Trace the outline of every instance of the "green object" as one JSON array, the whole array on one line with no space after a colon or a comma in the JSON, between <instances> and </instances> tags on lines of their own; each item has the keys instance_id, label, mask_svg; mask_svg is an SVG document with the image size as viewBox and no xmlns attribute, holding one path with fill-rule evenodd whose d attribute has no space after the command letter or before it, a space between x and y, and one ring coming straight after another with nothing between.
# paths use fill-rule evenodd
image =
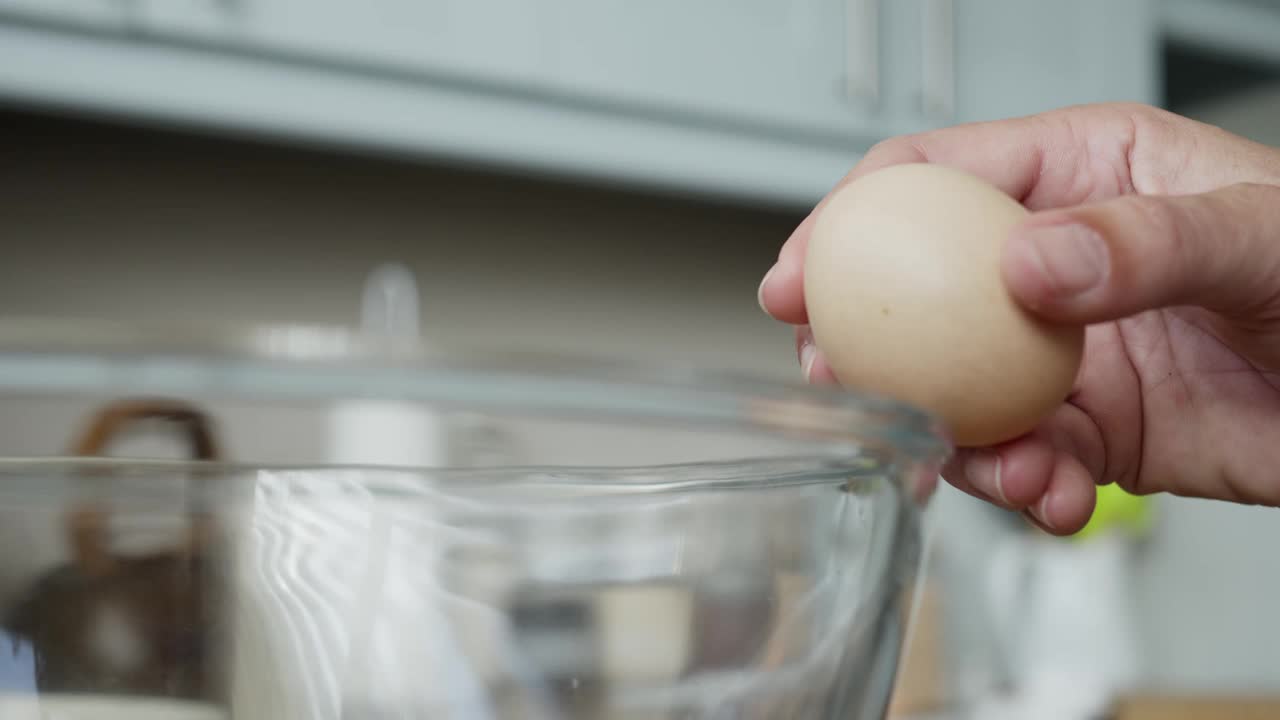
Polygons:
<instances>
[{"instance_id":1,"label":"green object","mask_svg":"<svg viewBox=\"0 0 1280 720\"><path fill-rule=\"evenodd\" d=\"M1113 483L1098 487L1096 508L1092 517L1086 526L1075 535L1076 539L1084 540L1110 529L1116 529L1138 535L1144 534L1150 527L1152 520L1151 500L1147 497L1131 494Z\"/></svg>"}]
</instances>

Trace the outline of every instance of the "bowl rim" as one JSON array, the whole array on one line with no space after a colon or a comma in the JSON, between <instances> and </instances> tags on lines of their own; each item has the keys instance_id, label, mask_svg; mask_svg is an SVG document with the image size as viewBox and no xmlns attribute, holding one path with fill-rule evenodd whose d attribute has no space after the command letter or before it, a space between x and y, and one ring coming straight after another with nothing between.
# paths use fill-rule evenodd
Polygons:
<instances>
[{"instance_id":1,"label":"bowl rim","mask_svg":"<svg viewBox=\"0 0 1280 720\"><path fill-rule=\"evenodd\" d=\"M644 363L607 356L556 354L475 345L441 350L413 337L379 336L336 325L302 324L201 325L151 324L36 317L4 317L0 319L0 389L33 392L133 386L137 395L189 392L194 387L299 398L350 397L428 401L445 405L515 407L552 414L645 418L649 421L698 424L802 437L839 447L869 448L916 462L939 464L954 450L941 423L931 414L891 398L829 385L818 386L673 363ZM17 464L68 462L66 456L46 459L0 458L0 469ZM181 461L184 465L220 463ZM319 463L307 467L336 467Z\"/></svg>"},{"instance_id":2,"label":"bowl rim","mask_svg":"<svg viewBox=\"0 0 1280 720\"><path fill-rule=\"evenodd\" d=\"M59 487L74 497L92 496L102 488L112 497L120 487L153 480L172 489L172 475L183 474L194 484L186 485L182 495L199 495L202 480L267 473L279 476L300 475L311 481L317 474L358 473L360 489L384 497L418 497L424 494L469 495L479 500L488 491L506 491L514 487L534 488L543 494L542 500L581 496L588 491L591 496L657 495L685 490L722 490L789 487L819 484L847 484L868 478L885 479L884 468L877 460L863 456L854 459L830 458L743 458L738 460L632 466L567 466L517 465L493 467L431 467L353 463L269 463L117 457L0 457L0 487L6 492L15 491L15 479L29 480L42 499L59 490L46 484L52 474L73 482ZM544 494L558 489L567 495Z\"/></svg>"}]
</instances>

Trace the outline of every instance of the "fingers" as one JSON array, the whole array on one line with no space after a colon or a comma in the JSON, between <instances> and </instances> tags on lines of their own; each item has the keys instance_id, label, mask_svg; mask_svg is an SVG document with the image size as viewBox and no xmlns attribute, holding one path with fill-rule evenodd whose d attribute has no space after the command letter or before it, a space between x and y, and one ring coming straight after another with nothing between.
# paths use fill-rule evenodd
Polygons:
<instances>
[{"instance_id":1,"label":"fingers","mask_svg":"<svg viewBox=\"0 0 1280 720\"><path fill-rule=\"evenodd\" d=\"M1087 523L1093 512L1096 500L1096 482L1081 460L1069 451L1058 448L1042 438L1031 436L1013 442L998 450L966 451L950 462L942 473L946 480L961 490L1005 509L1022 512L1044 529L1054 534L1067 535L1078 531Z\"/></svg>"},{"instance_id":2,"label":"fingers","mask_svg":"<svg viewBox=\"0 0 1280 720\"><path fill-rule=\"evenodd\" d=\"M1008 510L1021 512L1042 529L1057 534L1071 534L1084 526L1092 514L1096 500L1096 485L1114 482L1133 488L1142 469L1144 421L1141 383L1124 346L1125 329L1143 330L1127 321L1088 327L1085 358L1072 396L1030 435L993 448L964 450L957 454L942 473L946 480L963 491Z\"/></svg>"},{"instance_id":3,"label":"fingers","mask_svg":"<svg viewBox=\"0 0 1280 720\"><path fill-rule=\"evenodd\" d=\"M1119 103L1071 107L1027 117L963 125L888 140L872 148L837 186L836 190L864 175L890 165L915 162L930 162L962 169L986 180L1035 211L1074 206L1121 196L1200 193L1239 182L1280 184L1280 157L1275 150L1211 126L1147 106ZM803 302L801 266L812 223L812 214L785 242L774 270L760 286L759 297L766 312L785 322L800 324L807 321Z\"/></svg>"},{"instance_id":4,"label":"fingers","mask_svg":"<svg viewBox=\"0 0 1280 720\"><path fill-rule=\"evenodd\" d=\"M1028 308L1048 318L1072 323L1094 323L1127 317L1148 309L1190 304L1245 318L1280 308L1280 186L1241 183L1200 195L1151 197L1131 196L1074 209L1048 212L1032 217L1009 238L1002 259L1002 272L1009 291Z\"/></svg>"},{"instance_id":5,"label":"fingers","mask_svg":"<svg viewBox=\"0 0 1280 720\"><path fill-rule=\"evenodd\" d=\"M838 381L822 353L815 345L813 334L807 324L796 328L796 342L797 358L806 381L812 384L838 384Z\"/></svg>"},{"instance_id":6,"label":"fingers","mask_svg":"<svg viewBox=\"0 0 1280 720\"><path fill-rule=\"evenodd\" d=\"M943 470L942 476L959 489L1006 509L1022 512L1044 529L1055 534L1071 534L1082 528L1092 515L1096 500L1096 485L1104 475L1105 451L1101 435L1082 409L1067 403L1035 433L994 448L960 451Z\"/></svg>"},{"instance_id":7,"label":"fingers","mask_svg":"<svg viewBox=\"0 0 1280 720\"><path fill-rule=\"evenodd\" d=\"M961 451L945 466L943 474L947 480L958 487L1007 509L1020 510L1028 508L1044 495L1056 452L1051 444L1041 438L1027 437L1007 443L997 448Z\"/></svg>"},{"instance_id":8,"label":"fingers","mask_svg":"<svg viewBox=\"0 0 1280 720\"><path fill-rule=\"evenodd\" d=\"M911 138L898 138L874 146L794 230L780 250L777 262L766 274L757 293L762 309L777 320L797 325L807 323L807 313L804 306L803 279L804 258L812 228L817 215L834 193L857 178L875 170L893 165L926 161L925 157Z\"/></svg>"},{"instance_id":9,"label":"fingers","mask_svg":"<svg viewBox=\"0 0 1280 720\"><path fill-rule=\"evenodd\" d=\"M1024 513L1044 530L1057 535L1068 535L1079 531L1087 524L1096 506L1097 492L1095 483L1087 470L1075 456L1064 452L1057 455L1047 491L1036 504Z\"/></svg>"},{"instance_id":10,"label":"fingers","mask_svg":"<svg viewBox=\"0 0 1280 720\"><path fill-rule=\"evenodd\" d=\"M1133 114L1152 112L1149 108L1119 105L1069 108L1036 116L962 125L913 136L896 137L872 147L831 193L874 171L898 164L929 162L954 167L979 176L1032 208L1059 207L1120 194L1128 185L1128 172L1123 163L1134 134ZM814 217L828 201L829 193L783 244L777 262L762 281L758 294L762 308L776 319L793 324L807 323L803 297L802 265ZM1088 160L1094 155L1115 159L1120 168Z\"/></svg>"},{"instance_id":11,"label":"fingers","mask_svg":"<svg viewBox=\"0 0 1280 720\"><path fill-rule=\"evenodd\" d=\"M777 262L765 275L759 287L758 296L761 307L766 313L780 321L796 325L807 323L807 314L804 303L803 277L804 254L807 249L810 230L816 217L815 209L793 232L781 249Z\"/></svg>"}]
</instances>

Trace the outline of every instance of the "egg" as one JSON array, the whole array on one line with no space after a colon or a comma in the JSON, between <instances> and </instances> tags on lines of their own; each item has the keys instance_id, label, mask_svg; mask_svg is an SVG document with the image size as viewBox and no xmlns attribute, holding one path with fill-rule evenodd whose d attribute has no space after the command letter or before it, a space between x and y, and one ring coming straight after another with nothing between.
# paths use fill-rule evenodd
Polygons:
<instances>
[{"instance_id":1,"label":"egg","mask_svg":"<svg viewBox=\"0 0 1280 720\"><path fill-rule=\"evenodd\" d=\"M899 400L936 415L959 447L988 446L1015 438L1033 429L1070 395L1083 356L1084 328L1043 322L1018 305L1005 288L1000 271L1001 250L1011 230L1029 214L1021 204L991 184L958 170L927 163L892 166L863 176L834 193L816 216L804 265L805 301L815 344L842 385Z\"/></svg>"}]
</instances>

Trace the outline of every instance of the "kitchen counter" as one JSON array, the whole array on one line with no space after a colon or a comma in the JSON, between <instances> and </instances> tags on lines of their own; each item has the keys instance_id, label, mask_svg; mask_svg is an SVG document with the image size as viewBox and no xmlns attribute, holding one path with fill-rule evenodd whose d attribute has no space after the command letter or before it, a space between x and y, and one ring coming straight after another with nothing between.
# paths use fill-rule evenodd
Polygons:
<instances>
[{"instance_id":1,"label":"kitchen counter","mask_svg":"<svg viewBox=\"0 0 1280 720\"><path fill-rule=\"evenodd\" d=\"M1154 694L1129 698L1120 702L1112 720L1273 720L1280 717L1280 698L1259 696L1253 697L1232 695L1210 696L1171 694Z\"/></svg>"}]
</instances>

